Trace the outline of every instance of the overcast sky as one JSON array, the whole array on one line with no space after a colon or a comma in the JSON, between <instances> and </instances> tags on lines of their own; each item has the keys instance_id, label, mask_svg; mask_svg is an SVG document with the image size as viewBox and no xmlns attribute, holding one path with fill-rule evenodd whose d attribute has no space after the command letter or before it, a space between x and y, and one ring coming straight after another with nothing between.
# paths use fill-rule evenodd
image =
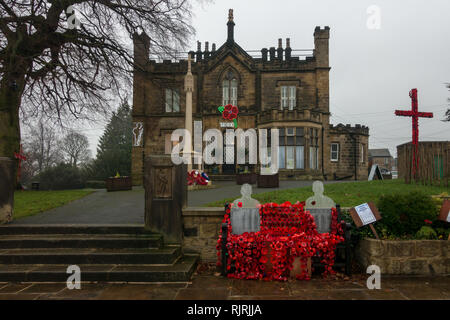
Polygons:
<instances>
[{"instance_id":1,"label":"overcast sky","mask_svg":"<svg viewBox=\"0 0 450 320\"><path fill-rule=\"evenodd\" d=\"M293 49L314 49L313 34L315 26L330 26L330 102L331 122L368 125L370 129L369 148L389 148L392 155L396 157L396 146L411 140L411 117L395 117L394 109L410 110L411 102L408 93L411 88L418 88L419 111L434 112L434 119L419 119L420 141L450 140L450 123L442 122L450 94L444 84L450 81L450 1L446 0L319 0L218 0L195 8L193 24L197 32L192 39L190 48L196 50L196 41L215 43L218 47L226 41L228 8L234 8L235 41L246 50L259 50L264 47L276 46L278 38L289 38ZM371 5L376 5L380 10L380 29L369 29L366 21L374 15L366 12ZM94 151L101 130L87 131Z\"/></svg>"}]
</instances>

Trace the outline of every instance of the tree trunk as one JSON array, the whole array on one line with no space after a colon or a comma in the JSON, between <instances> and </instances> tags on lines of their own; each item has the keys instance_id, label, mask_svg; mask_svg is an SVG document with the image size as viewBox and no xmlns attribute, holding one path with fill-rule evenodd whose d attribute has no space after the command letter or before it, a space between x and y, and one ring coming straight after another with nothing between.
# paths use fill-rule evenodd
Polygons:
<instances>
[{"instance_id":1,"label":"tree trunk","mask_svg":"<svg viewBox=\"0 0 450 320\"><path fill-rule=\"evenodd\" d=\"M21 103L21 99L25 84L25 73L17 73L6 72L0 82L0 160L0 165L2 173L6 178L0 178L0 190L2 191L0 195L0 224L8 222L12 220L13 208L13 195L16 184L16 175L18 162L14 156L15 152L19 153L20 149L20 135L19 108ZM10 165L12 160L15 162L14 165Z\"/></svg>"}]
</instances>

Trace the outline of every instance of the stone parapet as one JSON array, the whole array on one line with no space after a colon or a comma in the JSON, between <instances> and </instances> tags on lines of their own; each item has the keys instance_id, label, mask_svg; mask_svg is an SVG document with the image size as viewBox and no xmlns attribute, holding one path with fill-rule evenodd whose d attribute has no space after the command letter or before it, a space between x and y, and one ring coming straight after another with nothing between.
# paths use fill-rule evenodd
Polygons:
<instances>
[{"instance_id":1,"label":"stone parapet","mask_svg":"<svg viewBox=\"0 0 450 320\"><path fill-rule=\"evenodd\" d=\"M186 253L194 252L200 254L202 261L209 262L213 262L217 260L216 251L216 246L224 214L224 208L220 207L188 207L183 209L182 215L183 219L183 248Z\"/></svg>"},{"instance_id":2,"label":"stone parapet","mask_svg":"<svg viewBox=\"0 0 450 320\"><path fill-rule=\"evenodd\" d=\"M371 265L376 265L380 267L382 274L405 275L446 275L450 274L450 241L440 240L379 240L366 238L361 240L356 249L356 259L360 265L366 268Z\"/></svg>"}]
</instances>

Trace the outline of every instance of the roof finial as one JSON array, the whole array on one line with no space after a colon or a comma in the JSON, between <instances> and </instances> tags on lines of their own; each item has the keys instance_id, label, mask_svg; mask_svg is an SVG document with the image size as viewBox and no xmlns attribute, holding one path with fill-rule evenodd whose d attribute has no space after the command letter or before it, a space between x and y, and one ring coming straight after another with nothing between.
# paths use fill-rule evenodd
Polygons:
<instances>
[{"instance_id":1,"label":"roof finial","mask_svg":"<svg viewBox=\"0 0 450 320\"><path fill-rule=\"evenodd\" d=\"M233 21L233 9L229 9L229 14L228 19L229 21Z\"/></svg>"}]
</instances>

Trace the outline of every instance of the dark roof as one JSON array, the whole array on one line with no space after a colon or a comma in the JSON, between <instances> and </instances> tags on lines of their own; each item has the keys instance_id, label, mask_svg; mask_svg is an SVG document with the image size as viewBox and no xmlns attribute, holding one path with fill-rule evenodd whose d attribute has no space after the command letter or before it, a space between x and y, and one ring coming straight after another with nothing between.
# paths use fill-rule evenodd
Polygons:
<instances>
[{"instance_id":1,"label":"dark roof","mask_svg":"<svg viewBox=\"0 0 450 320\"><path fill-rule=\"evenodd\" d=\"M389 149L385 148L386 149L369 149L369 157L391 157L391 155Z\"/></svg>"}]
</instances>

